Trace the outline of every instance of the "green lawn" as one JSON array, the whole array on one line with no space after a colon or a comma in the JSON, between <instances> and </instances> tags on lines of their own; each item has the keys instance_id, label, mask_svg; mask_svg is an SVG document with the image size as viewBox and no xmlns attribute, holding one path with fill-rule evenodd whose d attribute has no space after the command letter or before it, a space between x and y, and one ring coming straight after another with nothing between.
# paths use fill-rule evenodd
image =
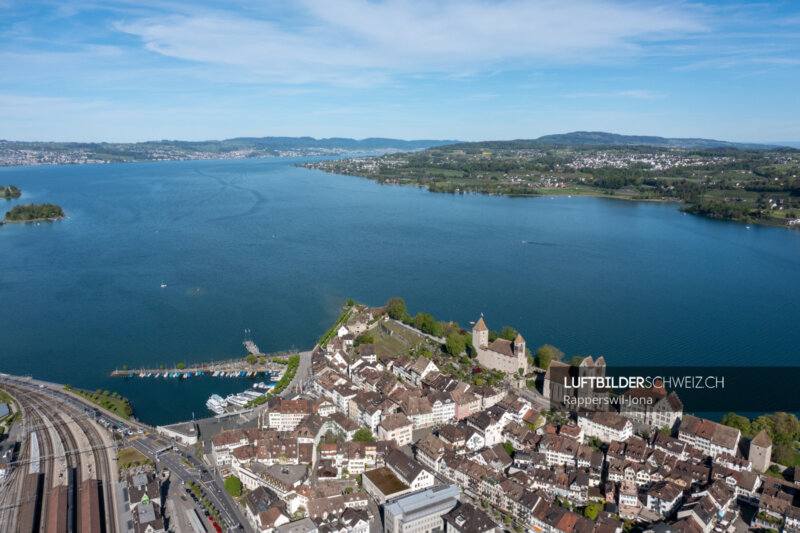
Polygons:
<instances>
[{"instance_id":1,"label":"green lawn","mask_svg":"<svg viewBox=\"0 0 800 533\"><path fill-rule=\"evenodd\" d=\"M785 466L791 467L800 466L800 452L799 452L795 450L792 454L791 459L788 461L784 461L780 463L784 465Z\"/></svg>"},{"instance_id":2,"label":"green lawn","mask_svg":"<svg viewBox=\"0 0 800 533\"><path fill-rule=\"evenodd\" d=\"M133 448L125 448L120 450L117 455L118 461L118 465L122 467L142 465L150 463L150 461L147 457L137 450Z\"/></svg>"},{"instance_id":3,"label":"green lawn","mask_svg":"<svg viewBox=\"0 0 800 533\"><path fill-rule=\"evenodd\" d=\"M372 331L374 335L377 354L379 358L390 357L395 357L405 352L423 340L423 337L391 322L381 322L392 332L391 336L382 331L380 325L375 327Z\"/></svg>"},{"instance_id":4,"label":"green lawn","mask_svg":"<svg viewBox=\"0 0 800 533\"><path fill-rule=\"evenodd\" d=\"M13 402L13 399L7 392L2 389L0 389L0 403L9 403L9 404Z\"/></svg>"}]
</instances>

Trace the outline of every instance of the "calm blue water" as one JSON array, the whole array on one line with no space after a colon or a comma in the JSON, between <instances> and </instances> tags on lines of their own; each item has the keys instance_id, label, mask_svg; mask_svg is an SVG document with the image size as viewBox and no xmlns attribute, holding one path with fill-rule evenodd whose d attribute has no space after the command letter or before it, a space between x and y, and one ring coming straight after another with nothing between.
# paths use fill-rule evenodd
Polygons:
<instances>
[{"instance_id":1,"label":"calm blue water","mask_svg":"<svg viewBox=\"0 0 800 533\"><path fill-rule=\"evenodd\" d=\"M242 354L243 329L249 328L261 350L309 349L337 315L340 303L350 297L377 306L393 295L403 295L412 313L422 310L466 324L483 313L490 328L511 324L520 330L532 348L550 342L571 355L604 355L611 363L786 364L795 362L800 344L800 232L727 223L681 214L676 206L586 198L513 198L432 194L416 188L383 186L358 178L329 175L292 166L299 158L0 169L0 184L13 183L25 191L19 202L54 202L63 206L70 219L38 225L7 225L0 228L0 370L86 387L115 390L131 399L139 419L158 424L204 414L207 395L243 390L247 381L191 378L188 382L110 379L107 372L126 363L131 367L219 359ZM6 211L18 201L5 201L0 209Z\"/></svg>"}]
</instances>

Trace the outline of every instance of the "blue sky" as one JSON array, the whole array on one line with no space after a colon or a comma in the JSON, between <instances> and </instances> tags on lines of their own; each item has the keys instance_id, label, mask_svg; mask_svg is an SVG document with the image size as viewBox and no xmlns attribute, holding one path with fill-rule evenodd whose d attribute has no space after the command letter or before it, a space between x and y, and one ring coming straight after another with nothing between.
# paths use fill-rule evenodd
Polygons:
<instances>
[{"instance_id":1,"label":"blue sky","mask_svg":"<svg viewBox=\"0 0 800 533\"><path fill-rule=\"evenodd\" d=\"M87 0L47 2L0 0L0 138L9 140L130 141L157 139L217 139L242 136L382 137L474 140L526 138L577 130L767 142L800 140L800 2L693 2L601 0L447 0L442 2L402 0L335 0L185 2L178 0Z\"/></svg>"}]
</instances>

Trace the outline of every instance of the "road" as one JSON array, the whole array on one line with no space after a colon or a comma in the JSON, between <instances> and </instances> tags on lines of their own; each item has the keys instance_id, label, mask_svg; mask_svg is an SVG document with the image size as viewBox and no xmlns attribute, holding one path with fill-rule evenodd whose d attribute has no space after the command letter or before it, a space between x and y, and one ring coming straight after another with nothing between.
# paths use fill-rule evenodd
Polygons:
<instances>
[{"instance_id":1,"label":"road","mask_svg":"<svg viewBox=\"0 0 800 533\"><path fill-rule=\"evenodd\" d=\"M164 447L163 441L155 438L151 435L134 436L128 440L128 444L155 461L159 470L165 467L170 471L170 483L187 483L191 481L198 483L214 506L218 509L222 520L228 528L234 529L241 524L243 531L252 531L248 523L235 504L224 490L224 482L218 475L214 475L209 471L195 458L183 452L176 453L166 452L159 453ZM183 462L184 458L191 463L192 467Z\"/></svg>"},{"instance_id":2,"label":"road","mask_svg":"<svg viewBox=\"0 0 800 533\"><path fill-rule=\"evenodd\" d=\"M533 407L537 409L542 413L551 409L554 406L537 391L522 388L524 389L512 389L512 391L532 402Z\"/></svg>"}]
</instances>

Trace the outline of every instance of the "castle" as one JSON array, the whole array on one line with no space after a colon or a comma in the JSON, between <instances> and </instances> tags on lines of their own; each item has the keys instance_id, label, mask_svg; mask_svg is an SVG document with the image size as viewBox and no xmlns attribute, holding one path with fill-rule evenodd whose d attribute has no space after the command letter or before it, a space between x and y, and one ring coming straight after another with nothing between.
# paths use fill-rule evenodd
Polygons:
<instances>
[{"instance_id":1,"label":"castle","mask_svg":"<svg viewBox=\"0 0 800 533\"><path fill-rule=\"evenodd\" d=\"M528 364L525 342L522 336L518 333L513 341L498 338L489 344L489 330L481 317L472 329L472 342L477 355L478 362L486 367L502 371L508 374L513 374L519 371L526 375Z\"/></svg>"}]
</instances>

